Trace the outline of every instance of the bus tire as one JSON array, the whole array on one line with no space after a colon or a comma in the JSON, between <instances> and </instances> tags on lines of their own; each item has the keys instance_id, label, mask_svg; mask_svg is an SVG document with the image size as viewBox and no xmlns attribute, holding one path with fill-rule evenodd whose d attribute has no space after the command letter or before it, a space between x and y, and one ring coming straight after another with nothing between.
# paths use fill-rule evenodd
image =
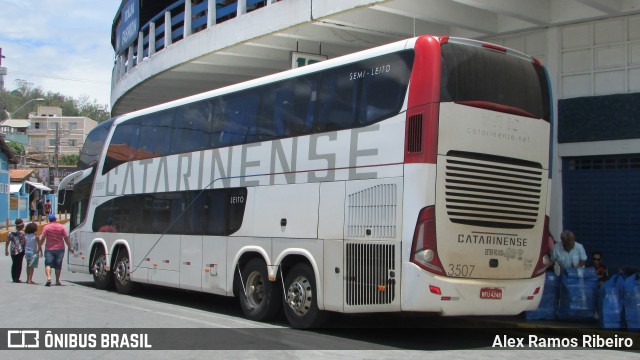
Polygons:
<instances>
[{"instance_id":1,"label":"bus tire","mask_svg":"<svg viewBox=\"0 0 640 360\"><path fill-rule=\"evenodd\" d=\"M317 300L317 289L313 270L307 263L298 263L287 272L284 285L285 287L284 311L287 319L292 328L296 328L303 329L319 327L326 321L327 313L318 309Z\"/></svg>"},{"instance_id":2,"label":"bus tire","mask_svg":"<svg viewBox=\"0 0 640 360\"><path fill-rule=\"evenodd\" d=\"M112 288L114 284L113 281L113 273L107 269L108 261L105 252L103 248L99 246L96 248L94 257L93 258L91 266L91 271L93 276L94 284L96 288L102 290L106 290Z\"/></svg>"},{"instance_id":3,"label":"bus tire","mask_svg":"<svg viewBox=\"0 0 640 360\"><path fill-rule=\"evenodd\" d=\"M113 276L116 289L118 293L125 294L131 294L135 288L134 283L130 279L130 261L128 253L126 249L120 249L118 253L117 258L115 264L113 268Z\"/></svg>"},{"instance_id":4,"label":"bus tire","mask_svg":"<svg viewBox=\"0 0 640 360\"><path fill-rule=\"evenodd\" d=\"M282 295L281 288L276 285L279 283L269 281L266 265L261 259L255 258L249 261L242 269L242 281L236 281L238 287L236 292L239 298L241 308L246 318L256 321L269 321L276 317L281 308L281 303Z\"/></svg>"}]
</instances>

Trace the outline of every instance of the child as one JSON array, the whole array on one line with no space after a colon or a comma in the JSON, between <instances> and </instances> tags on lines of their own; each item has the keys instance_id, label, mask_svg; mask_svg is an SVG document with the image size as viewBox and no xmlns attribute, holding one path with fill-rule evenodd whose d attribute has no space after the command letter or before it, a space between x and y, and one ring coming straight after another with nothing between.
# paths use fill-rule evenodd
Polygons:
<instances>
[{"instance_id":1,"label":"child","mask_svg":"<svg viewBox=\"0 0 640 360\"><path fill-rule=\"evenodd\" d=\"M38 266L39 259L42 255L42 251L39 245L39 240L36 234L38 227L36 223L32 222L26 225L25 232L25 258L27 262L27 284L36 284L33 280L33 275L34 271Z\"/></svg>"},{"instance_id":2,"label":"child","mask_svg":"<svg viewBox=\"0 0 640 360\"><path fill-rule=\"evenodd\" d=\"M5 255L9 256L9 245L11 245L11 251L12 265L11 272L13 283L21 283L20 277L22 269L22 265L24 254L25 237L21 230L24 228L24 221L18 217L15 221L15 226L16 230L7 234L8 238L5 247Z\"/></svg>"}]
</instances>

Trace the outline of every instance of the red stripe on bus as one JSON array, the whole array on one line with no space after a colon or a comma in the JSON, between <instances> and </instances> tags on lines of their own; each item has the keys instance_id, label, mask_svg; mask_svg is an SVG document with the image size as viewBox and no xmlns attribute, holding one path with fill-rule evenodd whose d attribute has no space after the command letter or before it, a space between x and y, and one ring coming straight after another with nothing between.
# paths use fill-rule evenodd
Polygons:
<instances>
[{"instance_id":1,"label":"red stripe on bus","mask_svg":"<svg viewBox=\"0 0 640 360\"><path fill-rule=\"evenodd\" d=\"M441 45L438 38L430 36L422 36L417 39L414 47L415 51L415 57L409 86L408 103L405 131L405 163L436 163L437 153L437 142L441 68Z\"/></svg>"}]
</instances>

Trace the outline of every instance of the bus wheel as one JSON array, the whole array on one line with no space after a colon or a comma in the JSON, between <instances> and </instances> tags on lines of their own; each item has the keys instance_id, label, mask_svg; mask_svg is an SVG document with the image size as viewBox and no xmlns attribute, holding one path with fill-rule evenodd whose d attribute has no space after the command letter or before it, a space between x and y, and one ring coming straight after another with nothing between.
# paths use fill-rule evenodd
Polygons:
<instances>
[{"instance_id":1,"label":"bus wheel","mask_svg":"<svg viewBox=\"0 0 640 360\"><path fill-rule=\"evenodd\" d=\"M325 312L319 310L317 304L317 293L314 273L311 267L303 262L295 265L292 269L288 271L285 281L286 297L284 300L284 310L288 321L293 328L307 328L320 327L325 320L327 316Z\"/></svg>"},{"instance_id":2,"label":"bus wheel","mask_svg":"<svg viewBox=\"0 0 640 360\"><path fill-rule=\"evenodd\" d=\"M94 284L97 289L105 290L111 288L113 285L113 275L107 268L108 261L104 251L101 247L98 247L95 253L91 267L92 272L94 281Z\"/></svg>"},{"instance_id":3,"label":"bus wheel","mask_svg":"<svg viewBox=\"0 0 640 360\"><path fill-rule=\"evenodd\" d=\"M247 263L242 270L242 281L237 282L238 287L236 292L239 297L241 308L244 314L248 319L256 321L267 321L271 320L279 313L282 296L281 291L276 282L269 282L266 265L262 260L255 258Z\"/></svg>"},{"instance_id":4,"label":"bus wheel","mask_svg":"<svg viewBox=\"0 0 640 360\"><path fill-rule=\"evenodd\" d=\"M115 279L115 283L116 289L119 293L124 294L128 294L132 293L134 289L134 285L130 278L129 270L130 266L129 256L126 250L121 249L119 252L113 271Z\"/></svg>"}]
</instances>

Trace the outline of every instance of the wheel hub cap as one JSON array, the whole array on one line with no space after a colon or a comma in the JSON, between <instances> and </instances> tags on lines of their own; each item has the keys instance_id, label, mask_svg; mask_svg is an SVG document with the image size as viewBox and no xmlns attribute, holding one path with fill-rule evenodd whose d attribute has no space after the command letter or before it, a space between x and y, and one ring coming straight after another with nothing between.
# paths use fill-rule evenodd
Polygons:
<instances>
[{"instance_id":1,"label":"wheel hub cap","mask_svg":"<svg viewBox=\"0 0 640 360\"><path fill-rule=\"evenodd\" d=\"M128 281L128 260L126 259L121 260L123 261L118 262L117 267L115 273L116 277L121 284L126 284Z\"/></svg>"},{"instance_id":2,"label":"wheel hub cap","mask_svg":"<svg viewBox=\"0 0 640 360\"><path fill-rule=\"evenodd\" d=\"M255 307L259 306L263 302L264 294L264 281L261 275L257 272L252 272L247 279L245 294L250 304Z\"/></svg>"},{"instance_id":3,"label":"wheel hub cap","mask_svg":"<svg viewBox=\"0 0 640 360\"><path fill-rule=\"evenodd\" d=\"M309 311L313 297L311 286L308 280L303 277L299 277L294 280L289 287L287 291L287 302L292 309L299 315L305 315Z\"/></svg>"},{"instance_id":4,"label":"wheel hub cap","mask_svg":"<svg viewBox=\"0 0 640 360\"><path fill-rule=\"evenodd\" d=\"M99 278L103 278L106 274L105 267L105 261L104 257L101 257L95 261L94 266L94 275Z\"/></svg>"}]
</instances>

